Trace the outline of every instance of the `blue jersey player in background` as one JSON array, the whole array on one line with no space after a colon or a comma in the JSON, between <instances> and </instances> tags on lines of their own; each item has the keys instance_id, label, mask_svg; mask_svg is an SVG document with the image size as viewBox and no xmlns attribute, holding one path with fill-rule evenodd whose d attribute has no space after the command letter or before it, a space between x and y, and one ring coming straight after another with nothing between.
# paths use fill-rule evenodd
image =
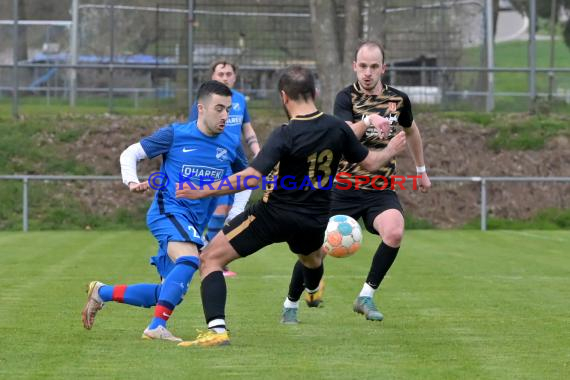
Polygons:
<instances>
[{"instance_id":1,"label":"blue jersey player in background","mask_svg":"<svg viewBox=\"0 0 570 380\"><path fill-rule=\"evenodd\" d=\"M223 60L219 60L212 63L211 68L211 79L216 80L225 84L232 90L232 106L229 114L224 133L228 134L238 141L239 153L245 160L245 154L242 149L241 143L242 139L246 142L255 157L260 149L256 134L252 126L247 107L245 96L237 91L233 90L236 79L237 72L236 67L233 63ZM252 191L247 189L235 195L226 195L217 197L217 202L211 206L216 208L213 214L207 225L206 238L209 242L220 231L224 224L243 211L248 201ZM196 102L192 108L190 113L189 120L193 121L197 119L198 115ZM224 276L234 276L237 274L231 271L226 267L224 270Z\"/></svg>"},{"instance_id":2,"label":"blue jersey player in background","mask_svg":"<svg viewBox=\"0 0 570 380\"><path fill-rule=\"evenodd\" d=\"M224 132L231 107L231 90L225 85L217 81L207 81L198 89L198 116L196 121L184 123L175 123L160 129L152 135L129 147L121 154L121 170L124 183L129 186L130 191L137 193L148 191L151 187L157 190L147 214L147 225L158 242L158 254L151 258L151 264L155 266L162 280L162 284L106 285L98 281L93 281L89 284L87 302L82 313L83 324L86 329L91 329L96 315L106 302L113 301L141 307L155 306L154 316L143 334L143 338L182 341L166 328L166 323L176 306L180 303L199 264L198 251L203 245L202 228L210 217L214 198L199 200L182 200L175 197L176 185L181 175L199 183L201 179L218 180L234 171L239 171L246 167L246 162L236 156L239 140ZM146 158L153 158L160 155L163 159L159 178L149 178L148 182L139 183L136 168L137 161Z\"/></svg>"}]
</instances>

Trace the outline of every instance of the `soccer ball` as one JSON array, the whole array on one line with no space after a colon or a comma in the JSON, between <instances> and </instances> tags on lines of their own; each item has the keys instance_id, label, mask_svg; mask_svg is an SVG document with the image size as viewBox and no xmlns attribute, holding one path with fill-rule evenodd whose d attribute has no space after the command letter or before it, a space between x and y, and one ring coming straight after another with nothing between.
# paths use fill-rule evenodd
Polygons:
<instances>
[{"instance_id":1,"label":"soccer ball","mask_svg":"<svg viewBox=\"0 0 570 380\"><path fill-rule=\"evenodd\" d=\"M351 256L360 248L362 240L362 232L359 224L351 217L344 215L335 215L329 219L329 222L325 232L325 237L323 245L323 251L328 255L339 258Z\"/></svg>"}]
</instances>

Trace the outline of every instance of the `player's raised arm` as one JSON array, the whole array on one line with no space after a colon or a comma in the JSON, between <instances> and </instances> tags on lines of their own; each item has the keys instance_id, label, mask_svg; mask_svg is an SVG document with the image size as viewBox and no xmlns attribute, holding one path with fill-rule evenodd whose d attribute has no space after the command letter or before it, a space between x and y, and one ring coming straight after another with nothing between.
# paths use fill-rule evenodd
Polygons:
<instances>
[{"instance_id":1,"label":"player's raised arm","mask_svg":"<svg viewBox=\"0 0 570 380\"><path fill-rule=\"evenodd\" d=\"M150 136L144 138L138 143L133 144L123 151L120 157L121 171L123 183L128 186L130 191L138 193L144 192L150 189L148 182L140 183L137 173L137 162L143 159L149 158L153 158L161 154L168 152L172 144L173 138L173 127L169 125L158 130Z\"/></svg>"},{"instance_id":2,"label":"player's raised arm","mask_svg":"<svg viewBox=\"0 0 570 380\"><path fill-rule=\"evenodd\" d=\"M123 183L128 186L131 192L141 193L149 190L149 185L147 181L140 183L137 173L137 162L148 157L147 156L140 142L131 145L121 153L120 160L121 172Z\"/></svg>"}]
</instances>

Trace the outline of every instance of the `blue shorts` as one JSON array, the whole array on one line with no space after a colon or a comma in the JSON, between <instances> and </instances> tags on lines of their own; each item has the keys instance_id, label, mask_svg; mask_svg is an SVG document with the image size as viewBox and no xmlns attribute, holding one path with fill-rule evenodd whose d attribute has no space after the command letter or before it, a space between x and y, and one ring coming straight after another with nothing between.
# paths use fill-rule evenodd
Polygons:
<instances>
[{"instance_id":1,"label":"blue shorts","mask_svg":"<svg viewBox=\"0 0 570 380\"><path fill-rule=\"evenodd\" d=\"M158 242L159 246L157 255L150 257L150 264L155 265L160 276L164 279L172 269L174 265L167 252L168 242L172 241L179 242L190 242L196 244L199 248L203 246L203 241L199 234L200 231L196 228L195 223L189 219L186 215L180 214L168 214L166 215L154 215L147 217L147 224L151 232Z\"/></svg>"}]
</instances>

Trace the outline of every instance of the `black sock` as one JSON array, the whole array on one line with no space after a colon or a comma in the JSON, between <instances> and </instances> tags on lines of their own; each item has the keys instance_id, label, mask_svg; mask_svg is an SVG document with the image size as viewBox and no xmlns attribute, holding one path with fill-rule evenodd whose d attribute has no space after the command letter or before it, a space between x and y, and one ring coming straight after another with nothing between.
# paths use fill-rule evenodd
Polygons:
<instances>
[{"instance_id":1,"label":"black sock","mask_svg":"<svg viewBox=\"0 0 570 380\"><path fill-rule=\"evenodd\" d=\"M392 265L399 251L399 247L394 248L389 246L382 242L375 254L373 258L370 270L366 281L372 288L377 289L384 278L386 274Z\"/></svg>"},{"instance_id":2,"label":"black sock","mask_svg":"<svg viewBox=\"0 0 570 380\"><path fill-rule=\"evenodd\" d=\"M304 284L303 265L298 259L294 266L289 287L288 299L293 302L297 302L300 298L304 289Z\"/></svg>"},{"instance_id":3,"label":"black sock","mask_svg":"<svg viewBox=\"0 0 570 380\"><path fill-rule=\"evenodd\" d=\"M222 271L216 271L211 273L202 280L201 287L201 294L205 318L207 323L215 319L225 319L225 307L227 291L225 280Z\"/></svg>"},{"instance_id":4,"label":"black sock","mask_svg":"<svg viewBox=\"0 0 570 380\"><path fill-rule=\"evenodd\" d=\"M322 262L318 268L311 269L302 265L302 267L304 278L304 282L306 289L313 290L317 288L323 276L324 270L324 266Z\"/></svg>"}]
</instances>

